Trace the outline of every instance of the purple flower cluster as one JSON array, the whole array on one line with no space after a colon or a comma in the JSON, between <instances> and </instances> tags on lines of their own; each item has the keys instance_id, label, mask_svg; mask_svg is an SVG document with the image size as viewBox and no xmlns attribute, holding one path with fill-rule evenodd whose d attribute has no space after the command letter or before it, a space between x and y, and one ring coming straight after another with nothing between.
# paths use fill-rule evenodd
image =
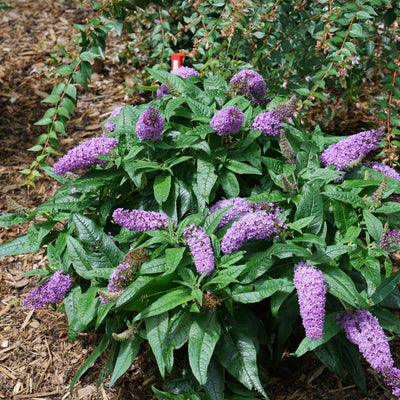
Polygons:
<instances>
[{"instance_id":1,"label":"purple flower cluster","mask_svg":"<svg viewBox=\"0 0 400 400\"><path fill-rule=\"evenodd\" d=\"M253 102L257 101L261 101L264 97L266 93L266 84L262 76L258 73L252 70L246 69L237 73L232 77L230 81L230 85L240 93L248 98Z\"/></svg>"},{"instance_id":2,"label":"purple flower cluster","mask_svg":"<svg viewBox=\"0 0 400 400\"><path fill-rule=\"evenodd\" d=\"M72 280L69 274L63 274L63 270L57 271L49 278L41 284L32 290L30 294L24 298L23 303L25 308L32 309L39 309L50 303L57 303L64 299L65 295L72 287Z\"/></svg>"},{"instance_id":3,"label":"purple flower cluster","mask_svg":"<svg viewBox=\"0 0 400 400\"><path fill-rule=\"evenodd\" d=\"M280 135L280 130L282 123L286 122L289 118L293 117L293 113L295 109L297 98L293 97L286 103L284 103L279 107L273 110L272 110L258 114L252 123L251 128L255 130L261 130L264 135L275 136Z\"/></svg>"},{"instance_id":4,"label":"purple flower cluster","mask_svg":"<svg viewBox=\"0 0 400 400\"><path fill-rule=\"evenodd\" d=\"M104 293L104 296L108 297L108 295L120 294L134 279L139 268L144 262L148 261L148 256L144 248L136 250L130 250L126 255L124 259L116 268L111 275L108 283L107 292ZM104 303L109 303L110 301L104 297L100 295L100 300Z\"/></svg>"},{"instance_id":5,"label":"purple flower cluster","mask_svg":"<svg viewBox=\"0 0 400 400\"><path fill-rule=\"evenodd\" d=\"M326 292L327 290L324 280L324 276L322 272L314 266L310 266L305 262L300 262L295 265L294 274L294 284L297 291L301 318L308 338L315 340L323 336L323 329L325 313Z\"/></svg>"},{"instance_id":6,"label":"purple flower cluster","mask_svg":"<svg viewBox=\"0 0 400 400\"><path fill-rule=\"evenodd\" d=\"M216 131L219 136L225 136L239 132L240 129L244 121L244 117L243 113L239 108L235 107L228 107L220 110L214 115L210 122L210 126Z\"/></svg>"},{"instance_id":7,"label":"purple flower cluster","mask_svg":"<svg viewBox=\"0 0 400 400\"><path fill-rule=\"evenodd\" d=\"M249 213L255 212L256 211L267 210L270 212L280 212L284 210L276 205L272 203L268 203L262 202L258 203L250 202L240 197L234 198L221 200L214 204L209 210L208 215L210 215L220 209L225 207L232 206L224 215L218 224L217 229L218 229L230 222Z\"/></svg>"},{"instance_id":8,"label":"purple flower cluster","mask_svg":"<svg viewBox=\"0 0 400 400\"><path fill-rule=\"evenodd\" d=\"M182 66L170 72L173 74L181 77L185 79L186 79L191 76L196 76L200 77L200 73L193 68ZM170 93L169 89L168 88L165 84L161 84L160 88L156 90L156 95L157 99L161 99L164 96Z\"/></svg>"},{"instance_id":9,"label":"purple flower cluster","mask_svg":"<svg viewBox=\"0 0 400 400\"><path fill-rule=\"evenodd\" d=\"M186 237L189 248L193 256L195 266L198 273L202 274L206 272L209 273L214 269L214 256L210 238L202 227L198 227L194 224L192 224L185 228L183 232L185 237Z\"/></svg>"},{"instance_id":10,"label":"purple flower cluster","mask_svg":"<svg viewBox=\"0 0 400 400\"><path fill-rule=\"evenodd\" d=\"M129 230L135 230L143 232L165 228L168 228L168 216L161 212L148 211L140 210L135 209L131 211L121 208L117 208L113 213L113 218L116 224L123 226Z\"/></svg>"},{"instance_id":11,"label":"purple flower cluster","mask_svg":"<svg viewBox=\"0 0 400 400\"><path fill-rule=\"evenodd\" d=\"M381 142L384 132L384 128L380 128L376 130L364 131L347 137L334 144L330 145L327 149L324 150L320 157L320 161L326 168L330 165L334 165L338 171L341 170L345 170L352 163L356 161L361 157L365 157L369 152L376 149Z\"/></svg>"},{"instance_id":12,"label":"purple flower cluster","mask_svg":"<svg viewBox=\"0 0 400 400\"><path fill-rule=\"evenodd\" d=\"M110 120L106 120L104 124L104 126L107 130L110 133L114 131L116 126L114 122ZM120 106L113 110L110 116L110 118L111 118L119 116L120 111L122 108L122 106ZM103 133L106 134L106 132Z\"/></svg>"},{"instance_id":13,"label":"purple flower cluster","mask_svg":"<svg viewBox=\"0 0 400 400\"><path fill-rule=\"evenodd\" d=\"M370 162L366 163L362 163L364 165L379 172L400 182L400 174L394 169L387 165L377 162Z\"/></svg>"},{"instance_id":14,"label":"purple flower cluster","mask_svg":"<svg viewBox=\"0 0 400 400\"><path fill-rule=\"evenodd\" d=\"M117 138L96 137L86 141L74 148L69 150L66 155L65 155L55 163L53 167L56 175L64 175L68 172L99 164L105 164L108 162L95 157L112 153L110 149L117 146L118 142Z\"/></svg>"},{"instance_id":15,"label":"purple flower cluster","mask_svg":"<svg viewBox=\"0 0 400 400\"><path fill-rule=\"evenodd\" d=\"M286 228L286 225L282 223L281 219L278 216L277 212L272 212L265 210L261 211L258 211L247 213L240 219L234 222L230 228L228 229L221 242L221 249L224 254L229 254L239 249L247 241L263 239L264 240L270 240L274 237L278 236L282 229Z\"/></svg>"},{"instance_id":16,"label":"purple flower cluster","mask_svg":"<svg viewBox=\"0 0 400 400\"><path fill-rule=\"evenodd\" d=\"M157 140L162 138L162 132L164 128L164 120L161 114L155 106L149 106L140 116L137 122L136 127L136 133L139 139L149 139L153 141Z\"/></svg>"},{"instance_id":17,"label":"purple flower cluster","mask_svg":"<svg viewBox=\"0 0 400 400\"><path fill-rule=\"evenodd\" d=\"M398 230L391 230L389 229L386 234L383 235L377 247L380 247L385 249L389 251L389 252L392 251L392 246L393 246L398 249L399 249L400 245L400 229Z\"/></svg>"},{"instance_id":18,"label":"purple flower cluster","mask_svg":"<svg viewBox=\"0 0 400 400\"><path fill-rule=\"evenodd\" d=\"M392 387L392 393L396 396L400 396L400 370L394 367L394 361L391 354L389 344L386 336L376 317L366 310L358 309L354 311L348 311L338 323L345 331L347 339L354 344L358 346L359 350L367 361L375 371L382 374L387 384Z\"/></svg>"}]
</instances>

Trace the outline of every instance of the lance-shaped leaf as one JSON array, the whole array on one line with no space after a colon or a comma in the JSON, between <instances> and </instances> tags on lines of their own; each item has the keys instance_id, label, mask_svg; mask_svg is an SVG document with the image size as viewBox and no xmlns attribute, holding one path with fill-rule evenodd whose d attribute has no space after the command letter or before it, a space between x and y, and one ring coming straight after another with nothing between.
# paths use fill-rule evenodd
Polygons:
<instances>
[{"instance_id":1,"label":"lance-shaped leaf","mask_svg":"<svg viewBox=\"0 0 400 400\"><path fill-rule=\"evenodd\" d=\"M215 173L215 169L212 163L206 160L199 158L197 161L197 187L198 193L195 193L202 198L207 202L208 202L210 194L216 182L218 177Z\"/></svg>"},{"instance_id":2,"label":"lance-shaped leaf","mask_svg":"<svg viewBox=\"0 0 400 400\"><path fill-rule=\"evenodd\" d=\"M73 267L78 274L82 277L90 280L91 277L90 272L93 269L89 260L88 256L85 251L82 245L76 239L71 236L67 236L66 240L68 252L72 262Z\"/></svg>"},{"instance_id":3,"label":"lance-shaped leaf","mask_svg":"<svg viewBox=\"0 0 400 400\"><path fill-rule=\"evenodd\" d=\"M192 371L194 375L201 385L206 384L208 367L216 345L221 335L221 328L216 312L209 313L205 312L197 315L191 326L189 333L189 341L188 345L189 361Z\"/></svg>"},{"instance_id":4,"label":"lance-shaped leaf","mask_svg":"<svg viewBox=\"0 0 400 400\"><path fill-rule=\"evenodd\" d=\"M256 303L262 301L262 300L271 296L279 290L283 290L284 288L293 286L292 282L285 278L278 279L274 279L262 281L258 281L253 284L245 285L246 286L238 285L232 289L232 299L237 302L246 303Z\"/></svg>"}]
</instances>

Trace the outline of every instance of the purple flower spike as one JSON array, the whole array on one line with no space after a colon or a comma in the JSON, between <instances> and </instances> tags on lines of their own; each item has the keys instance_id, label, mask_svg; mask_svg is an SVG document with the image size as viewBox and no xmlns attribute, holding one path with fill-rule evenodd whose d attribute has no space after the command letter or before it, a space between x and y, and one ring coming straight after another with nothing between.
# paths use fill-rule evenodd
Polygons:
<instances>
[{"instance_id":1,"label":"purple flower spike","mask_svg":"<svg viewBox=\"0 0 400 400\"><path fill-rule=\"evenodd\" d=\"M276 118L273 111L266 111L268 112L261 113L257 115L251 126L252 129L257 130L261 130L264 135L272 136L276 136L280 134L281 121Z\"/></svg>"},{"instance_id":2,"label":"purple flower spike","mask_svg":"<svg viewBox=\"0 0 400 400\"><path fill-rule=\"evenodd\" d=\"M137 230L143 232L151 230L155 230L159 229L168 228L168 217L166 214L159 212L139 210L134 210L130 211L119 208L113 212L113 218L116 224L123 226L129 230Z\"/></svg>"},{"instance_id":3,"label":"purple flower spike","mask_svg":"<svg viewBox=\"0 0 400 400\"><path fill-rule=\"evenodd\" d=\"M240 129L244 121L244 116L242 111L236 107L228 107L220 110L214 115L210 122L210 126L215 130L219 136L224 136L237 133Z\"/></svg>"},{"instance_id":4,"label":"purple flower spike","mask_svg":"<svg viewBox=\"0 0 400 400\"><path fill-rule=\"evenodd\" d=\"M377 247L383 248L390 252L392 252L398 249L399 249L400 243L400 229L398 230L392 230L388 229L387 233L383 235Z\"/></svg>"},{"instance_id":5,"label":"purple flower spike","mask_svg":"<svg viewBox=\"0 0 400 400\"><path fill-rule=\"evenodd\" d=\"M114 122L110 120L106 120L104 124L104 126L107 130L110 133L114 131L116 126ZM119 116L120 111L122 108L122 106L120 106L113 110L110 116L110 118L116 117ZM103 135L106 136L106 132L103 132Z\"/></svg>"},{"instance_id":6,"label":"purple flower spike","mask_svg":"<svg viewBox=\"0 0 400 400\"><path fill-rule=\"evenodd\" d=\"M326 288L323 274L320 270L313 266L308 265L306 262L300 262L295 265L294 278L294 284L297 290L300 309L300 313L306 333L307 337L313 340L316 340L323 336L323 327L325 314Z\"/></svg>"},{"instance_id":7,"label":"purple flower spike","mask_svg":"<svg viewBox=\"0 0 400 400\"><path fill-rule=\"evenodd\" d=\"M162 132L164 128L164 120L162 116L158 110L155 106L149 106L140 116L137 122L136 127L136 133L139 139L149 139L153 141L157 140L162 138Z\"/></svg>"},{"instance_id":8,"label":"purple flower spike","mask_svg":"<svg viewBox=\"0 0 400 400\"><path fill-rule=\"evenodd\" d=\"M234 222L230 228L228 229L221 242L221 249L224 254L229 254L239 249L245 242L253 240L270 240L278 236L282 229L286 228L286 227L278 216L276 212L271 212L265 210L261 211L258 211L246 214L239 220Z\"/></svg>"},{"instance_id":9,"label":"purple flower spike","mask_svg":"<svg viewBox=\"0 0 400 400\"><path fill-rule=\"evenodd\" d=\"M99 164L107 164L107 161L101 160L95 157L110 154L111 154L111 148L117 146L118 142L117 138L96 137L86 141L74 148L69 150L65 156L64 156L58 161L53 166L55 174L60 175L64 175L68 172Z\"/></svg>"},{"instance_id":10,"label":"purple flower spike","mask_svg":"<svg viewBox=\"0 0 400 400\"><path fill-rule=\"evenodd\" d=\"M164 96L169 94L170 92L168 88L165 84L161 84L160 88L157 89L156 93L156 97L157 99L161 99Z\"/></svg>"},{"instance_id":11,"label":"purple flower spike","mask_svg":"<svg viewBox=\"0 0 400 400\"><path fill-rule=\"evenodd\" d=\"M330 145L326 150L324 150L320 157L320 161L326 168L330 165L334 165L338 171L345 170L353 163L359 159L366 156L369 152L377 149L383 137L384 132L384 128L380 128L376 130L364 131L347 137L334 144Z\"/></svg>"},{"instance_id":12,"label":"purple flower spike","mask_svg":"<svg viewBox=\"0 0 400 400\"><path fill-rule=\"evenodd\" d=\"M392 392L394 396L400 396L400 370L394 367L394 361L391 354L388 340L377 318L375 317L367 310L358 309L354 311L348 311L338 323L345 331L347 339L354 344L358 346L359 350L374 370L383 375L386 384L392 387Z\"/></svg>"},{"instance_id":13,"label":"purple flower spike","mask_svg":"<svg viewBox=\"0 0 400 400\"><path fill-rule=\"evenodd\" d=\"M379 172L400 182L400 174L394 169L387 165L377 162L370 162L362 164L364 165Z\"/></svg>"},{"instance_id":14,"label":"purple flower spike","mask_svg":"<svg viewBox=\"0 0 400 400\"><path fill-rule=\"evenodd\" d=\"M182 66L170 72L173 74L181 77L185 79L186 79L191 76L196 76L200 77L200 73L193 68L185 66Z\"/></svg>"},{"instance_id":15,"label":"purple flower spike","mask_svg":"<svg viewBox=\"0 0 400 400\"><path fill-rule=\"evenodd\" d=\"M57 303L64 299L65 295L72 287L72 280L69 274L63 274L63 271L56 271L54 274L40 285L35 288L23 301L24 307L30 309L39 309L50 303Z\"/></svg>"},{"instance_id":16,"label":"purple flower spike","mask_svg":"<svg viewBox=\"0 0 400 400\"><path fill-rule=\"evenodd\" d=\"M258 73L252 70L245 69L239 72L232 77L230 81L230 85L240 93L244 95L252 101L261 101L264 97L266 93L266 84L262 76Z\"/></svg>"},{"instance_id":17,"label":"purple flower spike","mask_svg":"<svg viewBox=\"0 0 400 400\"><path fill-rule=\"evenodd\" d=\"M214 256L212 247L210 239L202 227L198 227L197 228L195 224L191 224L190 226L184 229L184 235L187 239L188 245L191 252L193 256L195 266L198 273L202 274L206 272L209 273L214 269Z\"/></svg>"}]
</instances>

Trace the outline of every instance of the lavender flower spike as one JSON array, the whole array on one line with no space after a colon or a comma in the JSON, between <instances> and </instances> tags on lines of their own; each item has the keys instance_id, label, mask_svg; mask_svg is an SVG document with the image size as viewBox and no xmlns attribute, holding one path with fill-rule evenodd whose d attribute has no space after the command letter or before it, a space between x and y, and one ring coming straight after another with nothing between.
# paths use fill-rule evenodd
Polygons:
<instances>
[{"instance_id":1,"label":"lavender flower spike","mask_svg":"<svg viewBox=\"0 0 400 400\"><path fill-rule=\"evenodd\" d=\"M244 95L254 102L257 101L261 101L264 97L266 93L266 84L262 76L258 73L252 70L246 69L239 72L232 77L230 81L230 85L240 93Z\"/></svg>"},{"instance_id":2,"label":"lavender flower spike","mask_svg":"<svg viewBox=\"0 0 400 400\"><path fill-rule=\"evenodd\" d=\"M400 229L398 230L392 230L388 229L387 233L382 236L380 241L377 247L383 248L390 252L394 252L394 251L399 249L400 247Z\"/></svg>"},{"instance_id":3,"label":"lavender flower spike","mask_svg":"<svg viewBox=\"0 0 400 400\"><path fill-rule=\"evenodd\" d=\"M107 119L104 124L104 126L107 130L107 131L111 133L112 132L115 130L115 123L112 121ZM119 116L120 111L122 108L122 106L120 106L113 110L110 116L110 118L116 117ZM103 135L106 136L106 133L108 132L103 132Z\"/></svg>"},{"instance_id":4,"label":"lavender flower spike","mask_svg":"<svg viewBox=\"0 0 400 400\"><path fill-rule=\"evenodd\" d=\"M258 211L246 214L239 220L234 222L230 228L228 229L221 242L221 249L224 254L229 254L237 250L246 242L252 240L257 240L261 239L266 240L270 240L274 237L278 236L282 229L286 228L286 225L284 225L276 212L270 212L265 210L263 211Z\"/></svg>"},{"instance_id":5,"label":"lavender flower spike","mask_svg":"<svg viewBox=\"0 0 400 400\"><path fill-rule=\"evenodd\" d=\"M357 161L360 157L364 157L371 151L376 149L382 140L384 132L384 128L383 127L376 130L364 131L357 134L351 135L330 146L324 150L320 157L320 161L326 168L330 165L334 165L338 171L347 169L351 163Z\"/></svg>"},{"instance_id":6,"label":"lavender flower spike","mask_svg":"<svg viewBox=\"0 0 400 400\"><path fill-rule=\"evenodd\" d=\"M189 248L193 256L196 269L199 274L202 274L206 272L209 273L214 269L214 256L212 247L210 239L202 227L198 227L194 224L192 224L185 228L183 233L187 240Z\"/></svg>"},{"instance_id":7,"label":"lavender flower spike","mask_svg":"<svg viewBox=\"0 0 400 400\"><path fill-rule=\"evenodd\" d=\"M135 209L131 211L118 208L113 213L113 218L116 224L123 226L129 230L137 230L143 232L165 228L168 228L168 216L161 212L138 210Z\"/></svg>"},{"instance_id":8,"label":"lavender flower spike","mask_svg":"<svg viewBox=\"0 0 400 400\"><path fill-rule=\"evenodd\" d=\"M280 120L276 118L273 111L266 111L268 112L261 113L257 115L250 128L256 130L261 130L264 135L275 136L279 135L281 126L282 124Z\"/></svg>"},{"instance_id":9,"label":"lavender flower spike","mask_svg":"<svg viewBox=\"0 0 400 400\"><path fill-rule=\"evenodd\" d=\"M214 115L210 122L210 126L215 130L219 136L225 136L239 132L240 129L244 121L244 117L243 113L239 108L235 107L228 107L220 110Z\"/></svg>"},{"instance_id":10,"label":"lavender flower spike","mask_svg":"<svg viewBox=\"0 0 400 400\"><path fill-rule=\"evenodd\" d=\"M191 76L196 76L200 77L200 73L196 70L193 68L185 66L182 66L170 72L173 74L181 77L185 79L189 78Z\"/></svg>"},{"instance_id":11,"label":"lavender flower spike","mask_svg":"<svg viewBox=\"0 0 400 400\"><path fill-rule=\"evenodd\" d=\"M375 317L367 310L358 309L354 311L348 311L338 323L345 330L347 339L352 343L356 344L366 360L374 370L383 375L386 384L392 387L392 392L394 396L400 396L400 370L394 367L394 361L391 354L388 340L377 318Z\"/></svg>"},{"instance_id":12,"label":"lavender flower spike","mask_svg":"<svg viewBox=\"0 0 400 400\"><path fill-rule=\"evenodd\" d=\"M107 161L96 158L97 156L101 156L107 154L111 154L111 148L117 146L118 142L117 138L96 137L86 141L74 148L69 150L66 155L65 155L55 163L53 167L56 175L64 175L68 172L99 164L107 164Z\"/></svg>"},{"instance_id":13,"label":"lavender flower spike","mask_svg":"<svg viewBox=\"0 0 400 400\"><path fill-rule=\"evenodd\" d=\"M57 303L64 299L65 295L72 287L72 280L69 274L63 274L63 270L57 271L49 278L40 285L33 289L31 293L26 296L23 301L24 307L30 309L39 309L50 303Z\"/></svg>"},{"instance_id":14,"label":"lavender flower spike","mask_svg":"<svg viewBox=\"0 0 400 400\"><path fill-rule=\"evenodd\" d=\"M300 313L307 337L316 340L323 336L323 327L325 314L326 288L323 274L320 270L313 266L308 265L306 262L300 262L295 265L294 276L294 284L297 290L300 309Z\"/></svg>"},{"instance_id":15,"label":"lavender flower spike","mask_svg":"<svg viewBox=\"0 0 400 400\"><path fill-rule=\"evenodd\" d=\"M162 116L158 110L155 106L149 106L140 116L137 122L136 127L136 133L139 139L149 139L153 141L157 140L162 138L162 132L164 128L164 120Z\"/></svg>"},{"instance_id":16,"label":"lavender flower spike","mask_svg":"<svg viewBox=\"0 0 400 400\"><path fill-rule=\"evenodd\" d=\"M390 166L377 162L369 162L362 165L364 165L379 172L400 182L400 175L395 169L390 167Z\"/></svg>"}]
</instances>

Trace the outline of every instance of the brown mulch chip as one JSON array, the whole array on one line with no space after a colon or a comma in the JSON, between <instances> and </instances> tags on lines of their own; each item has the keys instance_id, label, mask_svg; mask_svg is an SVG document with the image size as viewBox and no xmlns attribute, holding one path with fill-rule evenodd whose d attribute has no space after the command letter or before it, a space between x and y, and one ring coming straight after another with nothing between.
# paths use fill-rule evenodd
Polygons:
<instances>
[{"instance_id":1,"label":"brown mulch chip","mask_svg":"<svg viewBox=\"0 0 400 400\"><path fill-rule=\"evenodd\" d=\"M22 306L22 300L38 283L39 277L22 277L23 272L44 267L46 262L42 250L34 254L5 257L0 261L0 399L81 400L146 400L155 399L151 386L162 389L162 383L148 347L144 346L127 373L110 388L108 378L99 387L96 382L107 357L102 355L80 380L70 396L70 385L74 375L102 338L100 333L92 332L79 334L74 344L67 337L68 326L65 314L49 308L31 311ZM48 107L42 100L49 95L59 78L53 72L56 57L62 57L54 46L58 44L69 44L76 33L73 24L84 24L93 14L93 10L68 0L2 0L14 8L0 12L0 213L13 212L12 201L31 210L53 195L58 187L57 183L45 177L38 182L35 190L20 186L25 177L18 172L29 167L36 155L26 150L35 145L44 128L33 124L42 117ZM102 134L102 123L116 107L128 104L138 104L146 100L146 95L131 89L132 76L143 74L143 70L138 71L130 64L117 64L115 50L107 50L105 62L98 63L88 88L79 88L79 99L75 115L68 123L68 137L61 137L60 155L84 140ZM364 399L349 378L341 379L327 369L310 353L298 359L288 353L284 356L280 371L268 371L271 377L267 390L273 400ZM391 399L390 393L373 371L366 367L369 389L373 399ZM26 233L27 226L19 225L0 229L0 244ZM119 49L118 38L111 36L108 49ZM359 120L361 111L357 110L354 119ZM400 344L394 339L395 349L400 350Z\"/></svg>"}]
</instances>

